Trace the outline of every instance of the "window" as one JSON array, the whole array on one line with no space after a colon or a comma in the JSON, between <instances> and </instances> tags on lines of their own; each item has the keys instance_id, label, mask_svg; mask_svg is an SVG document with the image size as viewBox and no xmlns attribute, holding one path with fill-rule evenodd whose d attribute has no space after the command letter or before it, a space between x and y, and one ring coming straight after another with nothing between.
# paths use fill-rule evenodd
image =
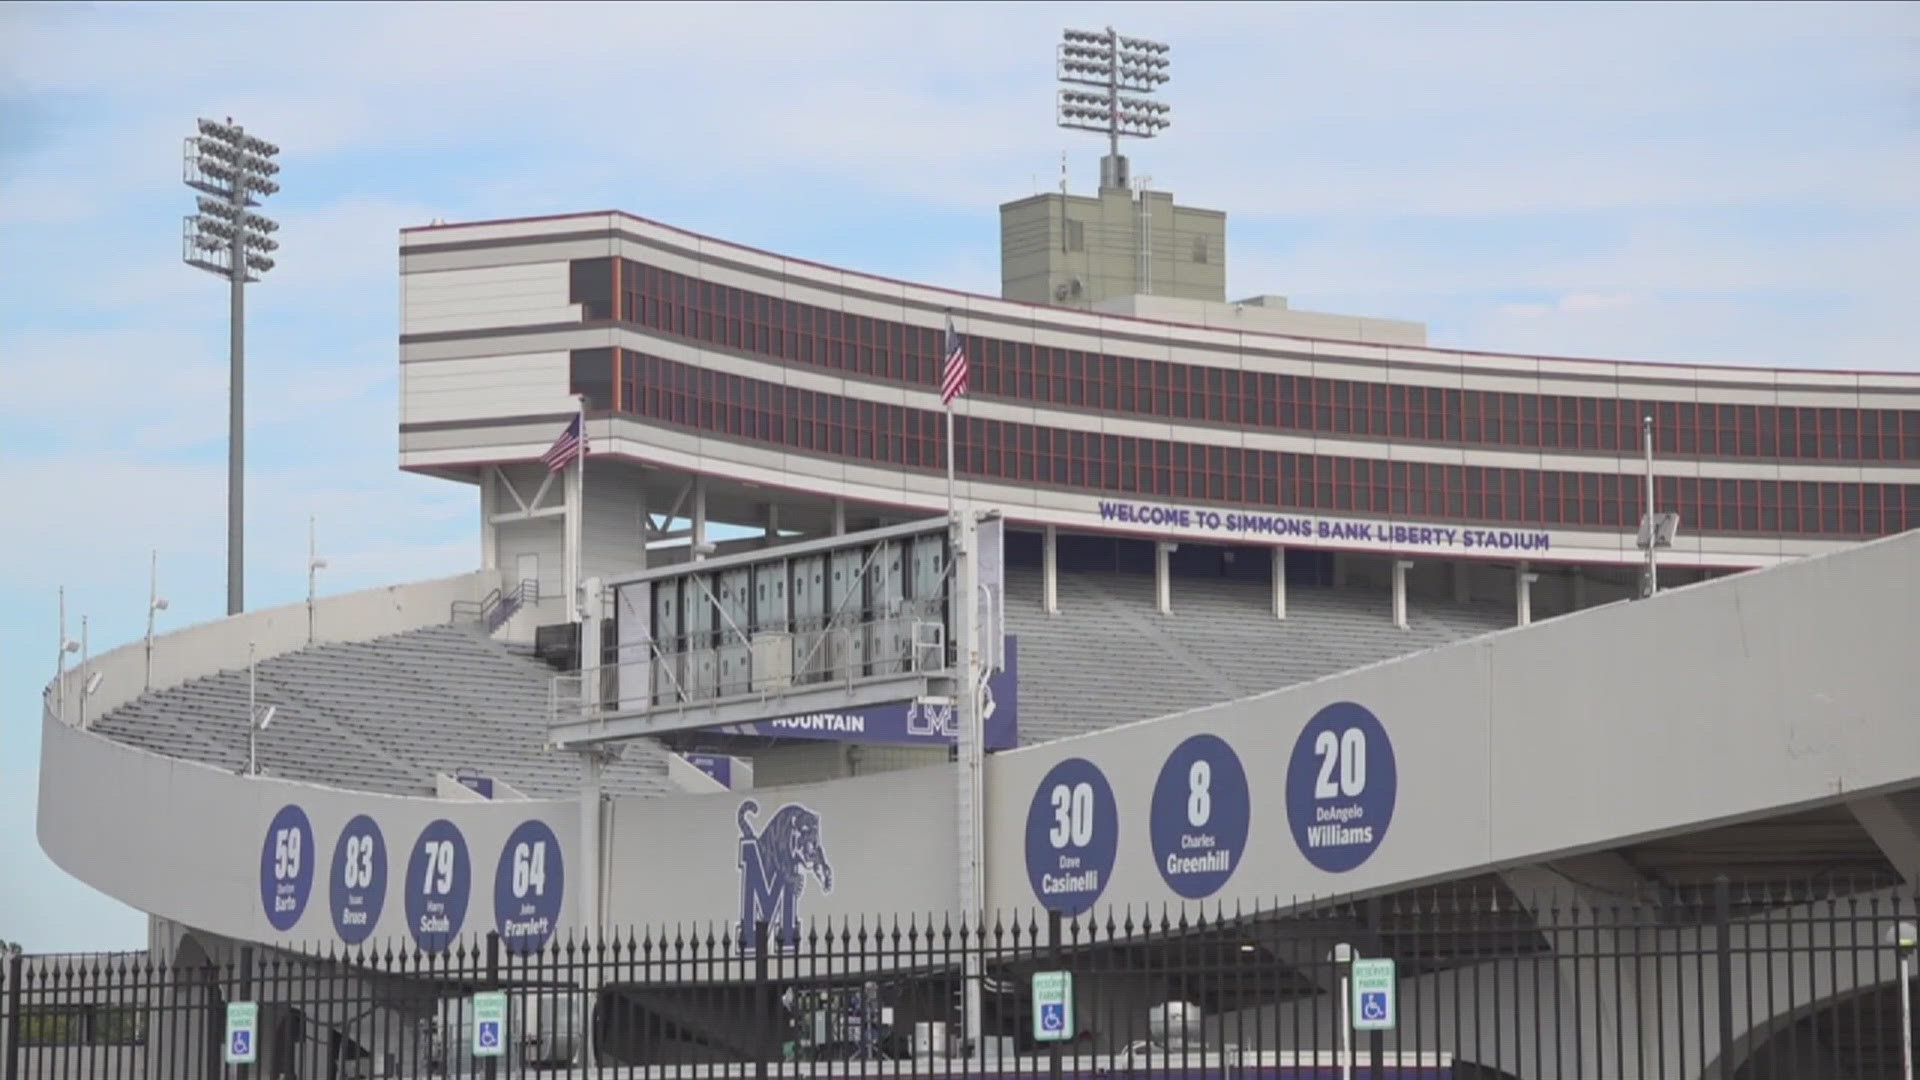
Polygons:
<instances>
[{"instance_id":1,"label":"window","mask_svg":"<svg viewBox=\"0 0 1920 1080\"><path fill-rule=\"evenodd\" d=\"M1411 440L1605 454L1640 451L1640 417L1655 414L1661 453L1735 459L1920 461L1920 410L1871 410L1637 400L1613 396L1541 395L1293 375L1240 367L1154 361L974 336L969 339L977 396L1015 398L1069 410L1085 410L1380 440ZM881 320L726 286L638 262L585 258L570 264L570 294L590 318L609 318L616 298L620 317L656 332L793 364L931 389L937 381L943 346L942 328ZM696 424L712 404L684 391L664 394L642 368L604 350L583 350L575 371L576 390L589 394L594 408L660 410ZM1510 495L1503 484L1474 487L1476 501L1503 514L1524 514L1525 492ZM1591 523L1583 487L1570 479L1563 488L1568 524ZM1448 500L1465 505L1467 489L1448 489L1437 474L1427 513L1453 517ZM794 437L825 446L848 437L829 433L829 422L810 417ZM790 414L769 404L764 429L784 442ZM1754 517L1758 523L1784 505L1777 494L1760 498ZM1172 484L1143 456L1140 483ZM1623 511L1596 494L1600 528ZM719 421L759 431L760 420L723 412ZM1745 503L1718 510L1723 521L1742 519ZM903 439L903 445L938 439L936 416L931 434ZM1308 496L1319 497L1319 481L1309 466ZM1835 495L1836 529L1849 519ZM1870 519L1868 499L1858 507L1862 530ZM1063 448L1054 476L1072 468ZM1803 504L1822 521L1825 502ZM1085 483L1102 484L1107 462ZM1026 466L1002 454L1015 474ZM1084 234L1084 223L1068 222L1069 231ZM1904 496L1895 499L1905 520Z\"/></svg>"},{"instance_id":2,"label":"window","mask_svg":"<svg viewBox=\"0 0 1920 1080\"><path fill-rule=\"evenodd\" d=\"M572 393L587 395L586 407L590 410L611 410L616 407L614 396L615 377L614 370L614 350L609 348L573 350L570 357L570 384Z\"/></svg>"},{"instance_id":3,"label":"window","mask_svg":"<svg viewBox=\"0 0 1920 1080\"><path fill-rule=\"evenodd\" d=\"M1192 252L1192 262L1196 264L1207 264L1210 260L1209 241L1207 236L1203 235L1193 237Z\"/></svg>"}]
</instances>

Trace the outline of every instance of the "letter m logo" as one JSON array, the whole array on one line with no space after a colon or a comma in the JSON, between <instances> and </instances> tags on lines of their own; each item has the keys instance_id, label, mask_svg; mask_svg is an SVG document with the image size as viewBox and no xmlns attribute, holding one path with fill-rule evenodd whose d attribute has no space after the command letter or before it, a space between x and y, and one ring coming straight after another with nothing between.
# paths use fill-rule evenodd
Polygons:
<instances>
[{"instance_id":1,"label":"letter m logo","mask_svg":"<svg viewBox=\"0 0 1920 1080\"><path fill-rule=\"evenodd\" d=\"M798 944L801 901L807 875L815 878L826 893L833 891L832 870L821 843L820 817L813 811L796 803L783 806L769 818L764 828L756 829L753 819L760 809L754 800L743 801L737 815L739 830L737 865L740 873L740 933L744 953L755 951L755 924L766 923L770 941L776 948L791 949Z\"/></svg>"}]
</instances>

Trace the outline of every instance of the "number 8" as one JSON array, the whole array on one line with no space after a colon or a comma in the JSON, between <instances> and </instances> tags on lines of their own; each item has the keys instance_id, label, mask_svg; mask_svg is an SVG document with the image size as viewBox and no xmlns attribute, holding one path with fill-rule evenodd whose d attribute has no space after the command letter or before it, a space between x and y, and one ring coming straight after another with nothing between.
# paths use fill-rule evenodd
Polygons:
<instances>
[{"instance_id":1,"label":"number 8","mask_svg":"<svg viewBox=\"0 0 1920 1080\"><path fill-rule=\"evenodd\" d=\"M1210 764L1204 758L1193 762L1189 770L1189 797L1187 805L1187 818L1191 826L1198 827L1206 825L1210 818Z\"/></svg>"}]
</instances>

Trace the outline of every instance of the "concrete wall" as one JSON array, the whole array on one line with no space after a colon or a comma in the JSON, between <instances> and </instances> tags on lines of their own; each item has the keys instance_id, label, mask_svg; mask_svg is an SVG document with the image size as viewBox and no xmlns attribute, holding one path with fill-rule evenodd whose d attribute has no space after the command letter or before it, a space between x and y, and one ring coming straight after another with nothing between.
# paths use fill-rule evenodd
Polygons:
<instances>
[{"instance_id":1,"label":"concrete wall","mask_svg":"<svg viewBox=\"0 0 1920 1080\"><path fill-rule=\"evenodd\" d=\"M1038 901L1028 869L1037 852L1029 820L1051 826L1049 772L1068 759L1086 760L1112 793L1115 853L1101 902L1177 902L1150 844L1153 791L1172 750L1189 737L1210 735L1228 744L1250 778L1250 826L1235 872L1206 900L1253 905L1279 897L1367 890L1539 860L1914 784L1920 773L1920 693L1910 662L1920 651L1920 531L1842 553L1664 593L1652 600L1591 610L1258 697L994 756L987 774L990 898L995 907L1018 907ZM1375 715L1398 771L1393 811L1372 855L1350 868L1330 872L1308 861L1293 836L1292 819L1364 800L1313 798L1318 759L1301 737L1322 708L1353 702ZM1305 768L1306 791L1291 792L1287 777ZM1384 761L1384 745L1373 744L1368 760Z\"/></svg>"},{"instance_id":2,"label":"concrete wall","mask_svg":"<svg viewBox=\"0 0 1920 1080\"><path fill-rule=\"evenodd\" d=\"M1001 206L1003 299L1084 308L1108 299L1141 293L1194 300L1224 301L1226 256L1225 213L1175 205L1170 192L1146 192L1147 217L1143 224L1140 201L1127 189L1103 189L1095 196L1044 194ZM1140 257L1143 241L1148 251L1145 284L1142 288Z\"/></svg>"},{"instance_id":3,"label":"concrete wall","mask_svg":"<svg viewBox=\"0 0 1920 1080\"><path fill-rule=\"evenodd\" d=\"M1190 899L1260 907L1284 897L1381 889L1529 862L1911 785L1920 775L1920 693L1910 662L1920 651L1920 531L1833 556L1665 593L1651 601L1598 609L1246 700L992 757L986 776L989 904L1025 910L1039 903L1029 866L1048 855L1053 767L1072 757L1110 791L1110 810L1088 826L1088 842L1112 847L1097 903L1179 903L1152 843L1154 790L1171 751L1194 735L1219 739L1249 776L1246 829L1224 881ZM468 927L493 924L492 875L507 832L528 818L546 821L572 865L576 803L485 804L373 796L274 779L247 778L113 744L50 718L45 722L39 830L42 846L70 873L144 910L215 932L265 941L329 936L326 881L317 878L305 917L290 932L272 930L260 908L269 819L290 802L302 806L325 853L353 814L373 814L388 840L390 925L406 854L428 821L445 816L464 833L475 869ZM954 903L953 771L941 765L758 793L759 825L790 801L818 813L837 886L808 894L809 913L945 911ZM632 922L732 917L739 903L739 810L748 797L720 794L610 803L609 921ZM1325 705L1363 705L1381 725L1368 750L1372 793L1379 795L1389 746L1397 773L1391 814L1368 810L1380 836L1372 854L1346 868L1313 865L1295 839L1289 810L1315 813L1312 794L1288 792L1289 771L1315 781L1314 740L1300 737ZM174 650L161 684L237 662L251 633L270 655L298 643L282 609L181 633L204 647ZM338 600L368 634L485 583L478 577ZM102 660L121 679L127 662L122 649ZM1184 773L1172 769L1172 794L1185 799Z\"/></svg>"}]
</instances>

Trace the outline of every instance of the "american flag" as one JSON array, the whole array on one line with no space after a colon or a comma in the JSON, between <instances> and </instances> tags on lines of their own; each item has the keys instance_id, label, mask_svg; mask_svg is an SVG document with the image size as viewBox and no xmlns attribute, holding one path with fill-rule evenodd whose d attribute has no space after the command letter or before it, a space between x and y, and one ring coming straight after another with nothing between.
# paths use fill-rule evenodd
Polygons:
<instances>
[{"instance_id":1,"label":"american flag","mask_svg":"<svg viewBox=\"0 0 1920 1080\"><path fill-rule=\"evenodd\" d=\"M562 470L578 459L584 459L588 452L588 439L584 429L583 416L577 414L540 460L552 471Z\"/></svg>"},{"instance_id":2,"label":"american flag","mask_svg":"<svg viewBox=\"0 0 1920 1080\"><path fill-rule=\"evenodd\" d=\"M951 316L947 320L944 370L941 390L943 406L950 407L954 399L965 394L968 386L969 366L963 339L955 330Z\"/></svg>"}]
</instances>

